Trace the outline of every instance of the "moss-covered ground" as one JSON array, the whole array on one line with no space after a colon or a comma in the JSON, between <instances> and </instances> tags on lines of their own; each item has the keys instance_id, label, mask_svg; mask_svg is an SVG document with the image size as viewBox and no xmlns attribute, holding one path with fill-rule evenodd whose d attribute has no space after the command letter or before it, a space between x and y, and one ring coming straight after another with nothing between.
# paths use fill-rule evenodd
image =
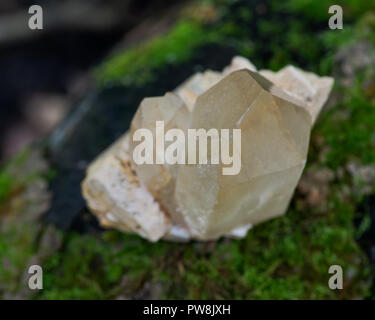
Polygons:
<instances>
[{"instance_id":1,"label":"moss-covered ground","mask_svg":"<svg viewBox=\"0 0 375 320\"><path fill-rule=\"evenodd\" d=\"M354 225L354 219L363 218L364 213L358 210L366 195L357 191L358 183L346 169L348 164L354 162L360 165L375 163L375 71L374 66L355 72L350 86L337 79L332 101L317 123L312 134L310 152L305 174L328 169L334 177L326 183L326 194L316 202L308 203L304 193L297 190L286 216L255 226L244 240L223 239L216 242L176 244L162 241L154 245L138 237L114 231L86 234L71 232L59 234L63 239L60 248L44 257L44 289L33 298L43 299L181 298L242 299L333 299L369 298L372 275L370 262L356 241L369 225L364 222L360 228ZM118 86L141 86L148 82L158 80L158 71L190 60L201 46L211 43L224 43L240 55L244 55L260 68L278 69L290 63L322 75L341 74L336 69L334 56L342 49L363 40L375 46L375 5L370 1L326 1L304 0L270 1L243 1L213 0L203 1L187 10L183 19L167 34L112 56L94 70L99 87ZM22 275L31 257L38 252L37 242L40 232L29 231L30 223L16 232L0 230L0 298L11 292L16 295L22 282ZM11 200L15 189L13 177L5 167L0 173L0 206L5 209ZM344 9L344 30L328 30L328 7L332 4L341 4ZM328 288L328 267L334 264L342 265L344 272L344 290L333 291Z\"/></svg>"}]
</instances>

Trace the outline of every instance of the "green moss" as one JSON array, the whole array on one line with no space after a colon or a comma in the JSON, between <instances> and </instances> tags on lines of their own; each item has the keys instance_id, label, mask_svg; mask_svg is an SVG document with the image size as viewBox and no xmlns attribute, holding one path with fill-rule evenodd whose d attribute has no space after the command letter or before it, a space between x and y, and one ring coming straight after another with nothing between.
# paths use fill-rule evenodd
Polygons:
<instances>
[{"instance_id":1,"label":"green moss","mask_svg":"<svg viewBox=\"0 0 375 320\"><path fill-rule=\"evenodd\" d=\"M222 18L215 23L208 24L191 18L183 20L170 30L167 34L159 36L111 56L94 71L98 85L142 85L155 79L155 70L186 61L194 55L194 51L202 45L214 42L220 42L231 46L237 50L239 54L249 58L261 66L274 70L279 69L294 60L308 62L308 68L313 71L321 73L328 73L332 64L332 59L331 49L350 41L355 41L359 36L366 37L371 31L352 27L348 22L352 22L362 15L375 7L370 1L366 2L348 0L331 3L342 5L345 13L345 29L334 32L328 29L327 24L329 17L328 8L331 4L323 1L305 0L269 1L268 5L272 16L268 15L260 16L255 19L254 12L250 11L246 1L237 1L226 0L222 1L210 1L211 5L216 7L216 11L220 12ZM253 42L257 37L262 38L262 48L257 48ZM366 21L367 28L374 21L369 14ZM268 54L267 61L263 61L264 51ZM256 24L251 24L254 19ZM316 29L314 34L311 29ZM283 24L279 23L282 18Z\"/></svg>"},{"instance_id":2,"label":"green moss","mask_svg":"<svg viewBox=\"0 0 375 320\"><path fill-rule=\"evenodd\" d=\"M345 89L344 99L327 113L323 115L316 131L324 137L326 144L329 149L322 163L332 168L342 167L350 161L355 161L366 164L375 162L375 145L374 141L375 123L375 118L374 105L364 94L362 82L357 79L353 87Z\"/></svg>"},{"instance_id":3,"label":"green moss","mask_svg":"<svg viewBox=\"0 0 375 320\"><path fill-rule=\"evenodd\" d=\"M45 167L40 165L41 160L36 152L33 152L29 149L25 149L7 162L0 172L0 298L5 297L13 297L22 298L27 285L24 281L29 261L36 254L38 246L38 238L41 228L41 224L38 219L38 212L35 205L24 194L25 188L38 179L46 179L50 176L49 172L45 173Z\"/></svg>"},{"instance_id":4,"label":"green moss","mask_svg":"<svg viewBox=\"0 0 375 320\"><path fill-rule=\"evenodd\" d=\"M45 289L40 298L79 299L108 299L120 295L131 298L144 291L145 287L159 287L157 293L146 293L146 297L166 298L217 299L223 298L250 299L314 299L337 298L338 293L329 289L327 284L329 276L328 269L331 264L339 264L352 279L346 283L346 289L340 298L350 298L368 295L369 270L365 258L355 242L353 225L354 209L350 204L332 200L333 209L323 214L316 214L292 208L286 216L255 227L244 240L222 240L215 243L200 243L178 244L163 242L152 244L135 236L124 235L113 231L105 232L101 237L75 234L69 236L62 251L53 256L46 266Z\"/></svg>"},{"instance_id":5,"label":"green moss","mask_svg":"<svg viewBox=\"0 0 375 320\"><path fill-rule=\"evenodd\" d=\"M4 203L9 197L13 191L17 190L21 190L27 184L31 182L41 178L44 180L50 181L55 174L54 170L50 169L45 172L42 172L37 169L33 170L31 162L28 169L23 169L23 167L27 162L28 160L33 161L33 159L29 159L33 156L30 148L26 148L20 152L12 158L7 161L0 170L0 205Z\"/></svg>"},{"instance_id":6,"label":"green moss","mask_svg":"<svg viewBox=\"0 0 375 320\"><path fill-rule=\"evenodd\" d=\"M100 84L140 85L152 79L153 73L158 67L182 62L190 58L195 48L202 43L208 43L212 41L217 41L214 34L208 36L198 22L188 21L184 21L177 24L168 34L158 37L127 50L123 53L117 54L111 57L98 68L95 73Z\"/></svg>"},{"instance_id":7,"label":"green moss","mask_svg":"<svg viewBox=\"0 0 375 320\"><path fill-rule=\"evenodd\" d=\"M339 5L343 7L343 12L344 22L350 22L359 16L371 10L375 9L375 4L371 1L345 0L326 0L322 1L308 0L289 0L282 2L282 6L289 12L293 13L298 14L317 22L324 22L328 23L328 18L332 15L328 13L329 7L333 5Z\"/></svg>"},{"instance_id":8,"label":"green moss","mask_svg":"<svg viewBox=\"0 0 375 320\"><path fill-rule=\"evenodd\" d=\"M25 290L27 283L22 282L23 277L27 272L27 264L35 253L36 248L36 244L35 240L38 234L39 226L35 224L25 223L15 224L3 226L0 235L0 297L10 297L20 292Z\"/></svg>"},{"instance_id":9,"label":"green moss","mask_svg":"<svg viewBox=\"0 0 375 320\"><path fill-rule=\"evenodd\" d=\"M5 169L2 169L0 172L0 204L4 202L11 192L12 186L12 179Z\"/></svg>"},{"instance_id":10,"label":"green moss","mask_svg":"<svg viewBox=\"0 0 375 320\"><path fill-rule=\"evenodd\" d=\"M12 191L18 184L17 179L15 175L11 173L12 169L16 167L21 166L27 158L28 154L28 149L26 149L6 162L0 169L0 206L9 197Z\"/></svg>"}]
</instances>

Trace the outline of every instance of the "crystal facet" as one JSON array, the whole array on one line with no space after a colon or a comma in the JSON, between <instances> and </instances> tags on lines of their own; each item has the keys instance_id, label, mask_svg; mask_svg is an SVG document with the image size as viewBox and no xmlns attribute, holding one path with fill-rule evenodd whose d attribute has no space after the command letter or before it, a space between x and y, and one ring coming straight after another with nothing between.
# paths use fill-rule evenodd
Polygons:
<instances>
[{"instance_id":1,"label":"crystal facet","mask_svg":"<svg viewBox=\"0 0 375 320\"><path fill-rule=\"evenodd\" d=\"M266 70L256 72L256 68L245 58L235 57L232 62L222 73L210 71L195 74L176 89L162 97L144 98L134 117L129 131L92 164L82 185L83 193L89 207L99 218L102 225L138 234L152 241L162 238L175 241L200 240L211 240L223 236L242 238L252 226L285 213L306 162L311 128L328 97L333 84L333 79L305 72L290 65L276 73ZM158 161L163 156L154 149L155 164L136 164L131 156L137 145L130 137L139 129L146 128L151 130L155 139L160 132L155 131L155 121L164 121L166 130L176 128L185 132L189 129L241 129L240 151L230 144L231 153L240 155L241 169L237 175L222 175L224 164L213 164L210 158L207 164L178 164L168 165Z\"/></svg>"}]
</instances>

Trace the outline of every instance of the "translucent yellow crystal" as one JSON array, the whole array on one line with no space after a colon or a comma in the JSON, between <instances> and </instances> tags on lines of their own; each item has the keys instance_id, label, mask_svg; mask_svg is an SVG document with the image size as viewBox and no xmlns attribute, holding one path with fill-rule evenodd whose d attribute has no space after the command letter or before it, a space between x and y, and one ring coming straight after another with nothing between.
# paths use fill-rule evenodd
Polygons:
<instances>
[{"instance_id":1,"label":"translucent yellow crystal","mask_svg":"<svg viewBox=\"0 0 375 320\"><path fill-rule=\"evenodd\" d=\"M330 93L333 83L333 78L323 77L289 66L276 73L266 70L258 72L249 61L241 57L235 57L230 65L221 72L208 71L193 75L173 92L164 96L144 99L134 117L129 132L90 166L82 188L89 207L96 214L103 225L117 228L126 232L133 232L153 241L163 238L170 240L209 240L224 236L243 237L251 226L284 214L305 166L311 128ZM131 156L136 144L131 138L136 130L143 128L150 129L156 138L155 121L164 121L165 129L178 128L185 132L189 129L241 129L240 150L230 142L231 153L241 157L240 174L232 175L223 175L224 164L212 164L209 158L208 164L136 164ZM159 155L154 149L154 158L158 159Z\"/></svg>"}]
</instances>

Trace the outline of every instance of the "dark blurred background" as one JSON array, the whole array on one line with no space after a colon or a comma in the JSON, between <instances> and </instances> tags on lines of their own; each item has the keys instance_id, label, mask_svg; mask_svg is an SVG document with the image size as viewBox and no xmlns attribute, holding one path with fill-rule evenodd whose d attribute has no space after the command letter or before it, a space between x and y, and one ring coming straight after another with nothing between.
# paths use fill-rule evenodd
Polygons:
<instances>
[{"instance_id":1,"label":"dark blurred background","mask_svg":"<svg viewBox=\"0 0 375 320\"><path fill-rule=\"evenodd\" d=\"M163 27L163 23L153 24L163 15L168 17L182 2L155 0L147 1L119 0L41 0L36 3L43 8L44 30L29 30L28 21L31 15L27 12L30 6L36 4L33 0L1 0L0 7L0 163L15 154L25 146L44 137L64 117L72 103L82 97L90 85L90 68L99 63L115 45L127 45L138 41Z\"/></svg>"}]
</instances>

